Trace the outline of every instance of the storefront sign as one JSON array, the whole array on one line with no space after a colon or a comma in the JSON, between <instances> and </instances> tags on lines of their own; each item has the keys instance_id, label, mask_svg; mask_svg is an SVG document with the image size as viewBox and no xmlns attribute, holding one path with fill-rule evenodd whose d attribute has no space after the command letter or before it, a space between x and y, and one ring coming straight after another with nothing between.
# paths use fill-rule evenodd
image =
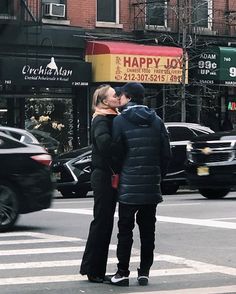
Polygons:
<instances>
[{"instance_id":1,"label":"storefront sign","mask_svg":"<svg viewBox=\"0 0 236 294\"><path fill-rule=\"evenodd\" d=\"M112 56L112 64L114 64L114 67L112 71L114 74L112 78L118 82L123 81L121 82L135 81L145 83L159 83L170 84L179 83L182 79L182 59L174 57L165 57L163 56L159 57L147 56L143 57L139 56L115 55L117 56Z\"/></svg>"},{"instance_id":2,"label":"storefront sign","mask_svg":"<svg viewBox=\"0 0 236 294\"><path fill-rule=\"evenodd\" d=\"M236 48L226 47L220 47L220 63L221 67L220 74L220 80L223 84L231 86L236 86Z\"/></svg>"},{"instance_id":3,"label":"storefront sign","mask_svg":"<svg viewBox=\"0 0 236 294\"><path fill-rule=\"evenodd\" d=\"M216 48L211 48L206 52L202 53L199 58L197 68L197 80L203 83L210 84L220 84L232 86L236 86L236 48L228 47L214 47Z\"/></svg>"},{"instance_id":4,"label":"storefront sign","mask_svg":"<svg viewBox=\"0 0 236 294\"><path fill-rule=\"evenodd\" d=\"M105 42L102 44L109 46L109 52L105 52L100 48L92 52L89 47L87 51L86 60L92 63L93 81L98 82L125 82L134 81L144 83L176 84L181 83L182 79L183 64L182 51L181 49L172 47L149 46L125 43ZM187 72L186 74L186 84L187 82ZM131 52L133 54L125 54Z\"/></svg>"},{"instance_id":5,"label":"storefront sign","mask_svg":"<svg viewBox=\"0 0 236 294\"><path fill-rule=\"evenodd\" d=\"M22 58L2 58L0 61L0 79L1 83L11 85L31 86L50 87L66 87L87 85L91 78L91 65L88 63L80 61L70 62L61 61L60 59L44 59Z\"/></svg>"}]
</instances>

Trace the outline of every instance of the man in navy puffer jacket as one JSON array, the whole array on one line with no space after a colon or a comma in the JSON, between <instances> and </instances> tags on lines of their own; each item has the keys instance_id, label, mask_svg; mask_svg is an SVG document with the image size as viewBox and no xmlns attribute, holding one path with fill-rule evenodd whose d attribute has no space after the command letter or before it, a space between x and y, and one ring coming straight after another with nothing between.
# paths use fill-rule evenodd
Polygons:
<instances>
[{"instance_id":1,"label":"man in navy puffer jacket","mask_svg":"<svg viewBox=\"0 0 236 294\"><path fill-rule=\"evenodd\" d=\"M171 155L168 133L162 120L153 110L142 104L144 96L145 90L142 84L130 82L121 87L115 89L117 94L121 96L125 95L130 101L120 115L115 118L113 122L113 137L117 150L118 162L122 163L118 193L119 209L117 259L118 257L118 271L114 276L110 276L110 282L115 285L125 286L129 285L129 264L133 239L133 230L135 223L135 216L140 231L141 253L140 267L138 270L138 281L140 285L148 285L149 270L152 264L155 244L155 233L156 211L157 204L162 202L162 197L160 187L161 178L166 174Z\"/></svg>"}]
</instances>

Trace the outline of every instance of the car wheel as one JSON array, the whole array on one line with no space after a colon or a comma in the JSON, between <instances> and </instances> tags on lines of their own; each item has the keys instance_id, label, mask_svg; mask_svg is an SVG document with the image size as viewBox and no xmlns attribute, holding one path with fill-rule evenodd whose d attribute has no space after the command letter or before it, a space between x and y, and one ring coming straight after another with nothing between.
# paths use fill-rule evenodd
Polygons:
<instances>
[{"instance_id":1,"label":"car wheel","mask_svg":"<svg viewBox=\"0 0 236 294\"><path fill-rule=\"evenodd\" d=\"M68 188L63 188L65 189L61 189L58 191L62 194L63 198L74 198L79 197L77 198L82 198L86 197L87 193L88 193L88 189L82 188L74 190L72 190Z\"/></svg>"},{"instance_id":2,"label":"car wheel","mask_svg":"<svg viewBox=\"0 0 236 294\"><path fill-rule=\"evenodd\" d=\"M8 230L13 227L13 226L16 221L19 214L19 205L17 195L10 183L1 180L0 185L0 231L4 231Z\"/></svg>"},{"instance_id":3,"label":"car wheel","mask_svg":"<svg viewBox=\"0 0 236 294\"><path fill-rule=\"evenodd\" d=\"M222 198L228 194L230 190L228 189L199 189L200 194L206 198L211 199L218 199Z\"/></svg>"},{"instance_id":4,"label":"car wheel","mask_svg":"<svg viewBox=\"0 0 236 294\"><path fill-rule=\"evenodd\" d=\"M72 190L68 188L62 188L64 189L60 189L59 192L61 193L63 198L73 198L77 197L75 192Z\"/></svg>"},{"instance_id":5,"label":"car wheel","mask_svg":"<svg viewBox=\"0 0 236 294\"><path fill-rule=\"evenodd\" d=\"M168 183L163 183L162 182L161 187L162 194L167 195L175 194L179 188L179 185L178 184Z\"/></svg>"},{"instance_id":6,"label":"car wheel","mask_svg":"<svg viewBox=\"0 0 236 294\"><path fill-rule=\"evenodd\" d=\"M88 189L84 188L79 188L81 189L77 189L76 194L77 197L80 198L85 198L88 192Z\"/></svg>"}]
</instances>

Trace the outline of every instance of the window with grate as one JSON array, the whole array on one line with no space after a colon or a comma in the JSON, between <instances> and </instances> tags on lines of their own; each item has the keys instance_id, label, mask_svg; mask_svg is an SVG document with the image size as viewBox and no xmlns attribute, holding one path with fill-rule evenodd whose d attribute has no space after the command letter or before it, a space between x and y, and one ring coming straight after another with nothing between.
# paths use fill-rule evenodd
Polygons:
<instances>
[{"instance_id":1,"label":"window with grate","mask_svg":"<svg viewBox=\"0 0 236 294\"><path fill-rule=\"evenodd\" d=\"M42 4L52 3L59 4L65 4L65 0L42 0Z\"/></svg>"},{"instance_id":2,"label":"window with grate","mask_svg":"<svg viewBox=\"0 0 236 294\"><path fill-rule=\"evenodd\" d=\"M193 0L193 10L192 8L193 16L193 20L194 24L196 27L209 28L212 22L212 0Z\"/></svg>"},{"instance_id":3,"label":"window with grate","mask_svg":"<svg viewBox=\"0 0 236 294\"><path fill-rule=\"evenodd\" d=\"M166 0L147 0L146 3L146 25L157 26L166 26Z\"/></svg>"}]
</instances>

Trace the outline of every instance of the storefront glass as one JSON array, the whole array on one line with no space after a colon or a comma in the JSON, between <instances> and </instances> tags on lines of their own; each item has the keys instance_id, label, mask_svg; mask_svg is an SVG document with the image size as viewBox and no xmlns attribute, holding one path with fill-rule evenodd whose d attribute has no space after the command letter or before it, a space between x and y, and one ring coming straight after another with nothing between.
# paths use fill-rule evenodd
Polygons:
<instances>
[{"instance_id":1,"label":"storefront glass","mask_svg":"<svg viewBox=\"0 0 236 294\"><path fill-rule=\"evenodd\" d=\"M6 125L7 123L7 103L6 99L1 97L0 100L0 125Z\"/></svg>"},{"instance_id":2,"label":"storefront glass","mask_svg":"<svg viewBox=\"0 0 236 294\"><path fill-rule=\"evenodd\" d=\"M45 98L41 99L37 98L27 98L25 101L25 128L31 131L40 142L43 143L50 153L56 154L72 150L73 128L72 101L71 99L53 98Z\"/></svg>"}]
</instances>

